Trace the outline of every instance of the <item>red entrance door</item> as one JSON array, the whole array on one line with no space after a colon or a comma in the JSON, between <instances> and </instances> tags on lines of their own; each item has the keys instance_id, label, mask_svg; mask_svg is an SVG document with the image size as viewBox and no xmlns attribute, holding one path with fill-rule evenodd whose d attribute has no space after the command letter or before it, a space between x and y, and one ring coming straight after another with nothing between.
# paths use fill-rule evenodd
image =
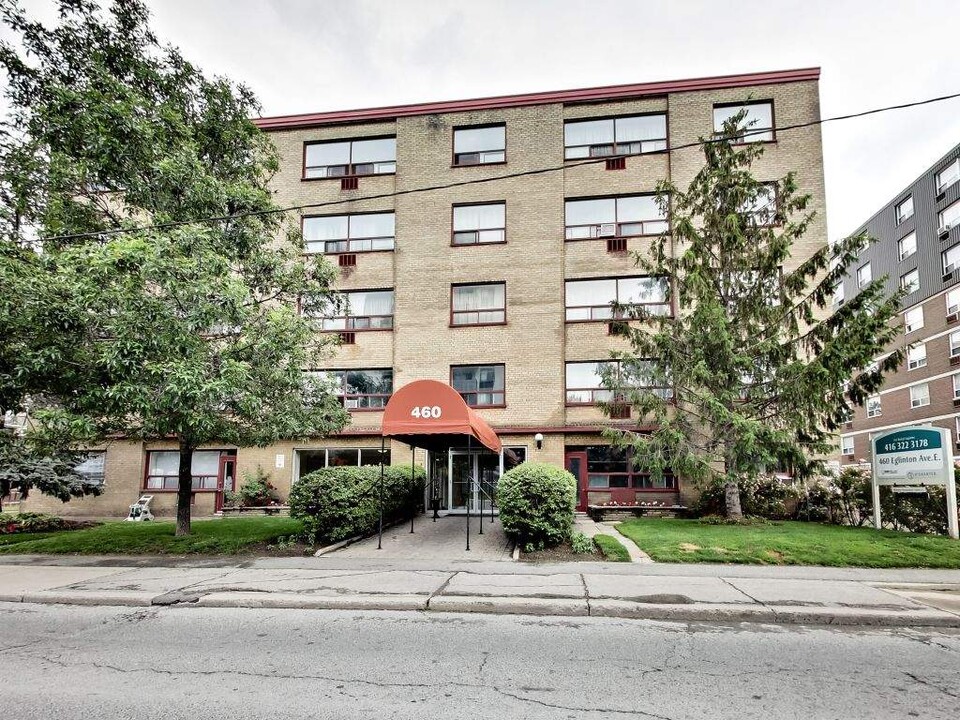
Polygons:
<instances>
[{"instance_id":1,"label":"red entrance door","mask_svg":"<svg viewBox=\"0 0 960 720\"><path fill-rule=\"evenodd\" d=\"M577 505L576 509L580 511L585 511L587 506L587 462L586 453L582 451L571 451L566 453L565 465L567 469L577 480Z\"/></svg>"},{"instance_id":2,"label":"red entrance door","mask_svg":"<svg viewBox=\"0 0 960 720\"><path fill-rule=\"evenodd\" d=\"M219 465L219 469L217 481L217 490L215 500L215 512L220 512L223 508L226 492L232 492L235 490L236 460L236 455L221 455Z\"/></svg>"}]
</instances>

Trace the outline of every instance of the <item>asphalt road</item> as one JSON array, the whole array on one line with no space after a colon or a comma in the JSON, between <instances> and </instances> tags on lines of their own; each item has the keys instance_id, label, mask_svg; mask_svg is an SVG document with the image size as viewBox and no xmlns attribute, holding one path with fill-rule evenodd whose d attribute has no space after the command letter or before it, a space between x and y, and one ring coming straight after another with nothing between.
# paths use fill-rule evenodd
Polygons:
<instances>
[{"instance_id":1,"label":"asphalt road","mask_svg":"<svg viewBox=\"0 0 960 720\"><path fill-rule=\"evenodd\" d=\"M22 720L88 718L187 718L197 720L264 718L458 718L655 718L711 720L715 718L956 718L960 701L960 631L846 631L825 628L695 625L590 618L576 619L406 613L168 607L146 609L0 604L0 704L5 716Z\"/></svg>"}]
</instances>

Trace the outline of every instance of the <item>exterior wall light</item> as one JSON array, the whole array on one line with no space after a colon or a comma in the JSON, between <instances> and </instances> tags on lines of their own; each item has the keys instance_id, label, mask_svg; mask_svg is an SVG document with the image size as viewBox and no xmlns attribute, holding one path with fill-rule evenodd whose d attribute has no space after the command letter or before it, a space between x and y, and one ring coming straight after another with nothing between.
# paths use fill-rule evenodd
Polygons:
<instances>
[{"instance_id":1,"label":"exterior wall light","mask_svg":"<svg viewBox=\"0 0 960 720\"><path fill-rule=\"evenodd\" d=\"M536 450L541 450L542 448L544 437L542 433L536 433L534 438L536 445Z\"/></svg>"}]
</instances>

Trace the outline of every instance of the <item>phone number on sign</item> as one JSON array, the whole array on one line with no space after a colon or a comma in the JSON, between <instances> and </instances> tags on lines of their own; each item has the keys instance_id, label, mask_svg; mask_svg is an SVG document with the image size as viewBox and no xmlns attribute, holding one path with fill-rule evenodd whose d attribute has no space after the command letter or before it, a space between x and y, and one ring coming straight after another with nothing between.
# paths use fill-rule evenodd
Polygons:
<instances>
[{"instance_id":1,"label":"phone number on sign","mask_svg":"<svg viewBox=\"0 0 960 720\"><path fill-rule=\"evenodd\" d=\"M882 448L884 452L888 452L905 451L928 448L929 446L929 439L919 439L901 440L883 444Z\"/></svg>"}]
</instances>

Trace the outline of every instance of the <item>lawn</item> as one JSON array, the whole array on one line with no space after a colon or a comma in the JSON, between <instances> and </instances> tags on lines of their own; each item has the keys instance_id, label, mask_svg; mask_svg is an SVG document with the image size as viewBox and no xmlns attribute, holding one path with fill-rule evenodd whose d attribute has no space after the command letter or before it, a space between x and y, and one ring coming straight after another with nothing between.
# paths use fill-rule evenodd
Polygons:
<instances>
[{"instance_id":1,"label":"lawn","mask_svg":"<svg viewBox=\"0 0 960 720\"><path fill-rule=\"evenodd\" d=\"M216 554L269 553L267 546L276 543L279 539L298 534L302 529L301 521L285 517L249 517L193 521L191 535L184 537L174 537L174 522L110 522L91 528L56 532L24 533L0 536L0 554L56 553L61 554ZM293 544L288 547L279 549L281 554L298 554L303 552L302 546Z\"/></svg>"},{"instance_id":2,"label":"lawn","mask_svg":"<svg viewBox=\"0 0 960 720\"><path fill-rule=\"evenodd\" d=\"M599 550L607 561L622 562L630 562L630 557L626 548L615 538L602 534L598 534L594 536L593 540Z\"/></svg>"},{"instance_id":3,"label":"lawn","mask_svg":"<svg viewBox=\"0 0 960 720\"><path fill-rule=\"evenodd\" d=\"M960 568L960 542L945 537L913 534L891 531L787 521L751 526L702 524L696 520L640 519L620 523L616 528L658 562L694 563L698 562L759 564L843 566L883 568L908 567L943 568Z\"/></svg>"}]
</instances>

